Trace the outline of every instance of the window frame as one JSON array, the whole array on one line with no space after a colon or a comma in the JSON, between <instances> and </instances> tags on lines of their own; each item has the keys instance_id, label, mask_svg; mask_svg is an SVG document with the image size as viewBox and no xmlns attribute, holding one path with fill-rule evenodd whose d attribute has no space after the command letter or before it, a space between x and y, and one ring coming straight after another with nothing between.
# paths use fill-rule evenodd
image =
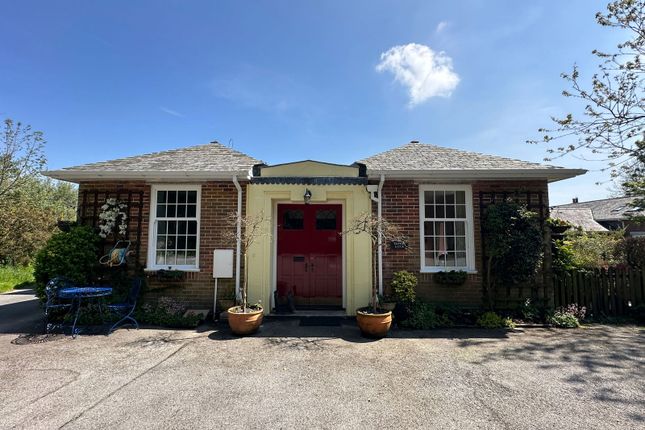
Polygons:
<instances>
[{"instance_id":1,"label":"window frame","mask_svg":"<svg viewBox=\"0 0 645 430\"><path fill-rule=\"evenodd\" d=\"M472 186L467 184L423 184L419 186L419 235L420 257L420 273L434 273L453 270L459 271L460 270L470 273L477 273L475 262L475 253L473 215L473 207ZM425 263L425 221L439 221L462 220L465 218L425 218L425 191L465 191L465 197L466 214L465 223L466 251L466 266L427 266Z\"/></svg>"},{"instance_id":2,"label":"window frame","mask_svg":"<svg viewBox=\"0 0 645 430\"><path fill-rule=\"evenodd\" d=\"M150 209L148 229L148 246L146 271L168 270L174 270L200 272L200 266L201 213L201 184L151 184L150 201ZM172 221L197 221L197 228L195 258L195 265L157 265L156 260L157 228L159 220ZM194 218L164 217L157 218L157 191L196 191L196 213Z\"/></svg>"}]
</instances>

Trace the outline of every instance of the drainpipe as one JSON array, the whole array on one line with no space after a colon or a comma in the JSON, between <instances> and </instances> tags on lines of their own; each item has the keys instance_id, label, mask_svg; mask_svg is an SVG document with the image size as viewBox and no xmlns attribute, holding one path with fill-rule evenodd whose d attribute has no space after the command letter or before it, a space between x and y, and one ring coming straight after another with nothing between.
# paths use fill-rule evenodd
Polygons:
<instances>
[{"instance_id":1,"label":"drainpipe","mask_svg":"<svg viewBox=\"0 0 645 430\"><path fill-rule=\"evenodd\" d=\"M371 200L377 203L377 219L380 227L382 218L382 191L383 185L385 181L385 176L381 174L380 179L378 186L376 190L374 190L373 186L368 186L368 190L370 193ZM382 235L380 229L379 232L377 246L377 254L378 276L378 290L379 294L383 295L383 280L382 259L383 255L382 248ZM378 197L375 197L374 191L378 191L377 192Z\"/></svg>"},{"instance_id":2,"label":"drainpipe","mask_svg":"<svg viewBox=\"0 0 645 430\"><path fill-rule=\"evenodd\" d=\"M378 247L378 274L379 290L379 294L383 295L383 266L382 235L379 230ZM382 191L383 185L385 181L385 176L381 174L378 189L377 216L380 227L382 219L382 199L383 201Z\"/></svg>"},{"instance_id":3,"label":"drainpipe","mask_svg":"<svg viewBox=\"0 0 645 430\"><path fill-rule=\"evenodd\" d=\"M236 244L236 254L235 263L236 267L235 272L235 294L237 299L240 295L240 269L241 265L240 261L241 245L241 226L242 206L242 189L238 181L237 176L233 176L232 180L237 190L237 213L236 230L237 228L236 237L237 237Z\"/></svg>"}]
</instances>

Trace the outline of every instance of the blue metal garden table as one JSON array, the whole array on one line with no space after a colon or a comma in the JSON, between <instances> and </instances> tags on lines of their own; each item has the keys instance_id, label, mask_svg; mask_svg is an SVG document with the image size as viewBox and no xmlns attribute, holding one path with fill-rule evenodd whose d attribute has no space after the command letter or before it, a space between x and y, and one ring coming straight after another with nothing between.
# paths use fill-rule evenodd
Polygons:
<instances>
[{"instance_id":1,"label":"blue metal garden table","mask_svg":"<svg viewBox=\"0 0 645 430\"><path fill-rule=\"evenodd\" d=\"M63 288L58 291L58 297L61 299L67 299L72 301L72 305L76 304L75 316L72 328L72 336L74 337L78 334L76 326L79 314L79 312L84 300L87 305L94 300L97 304L103 321L102 299L111 295L114 290L110 287L106 287L87 286L83 287L73 287Z\"/></svg>"}]
</instances>

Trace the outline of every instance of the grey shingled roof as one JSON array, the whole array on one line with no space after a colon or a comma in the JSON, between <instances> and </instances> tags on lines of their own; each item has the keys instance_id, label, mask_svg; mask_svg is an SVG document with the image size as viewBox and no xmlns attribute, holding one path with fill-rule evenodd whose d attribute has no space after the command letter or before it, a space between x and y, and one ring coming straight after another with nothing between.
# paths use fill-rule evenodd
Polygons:
<instances>
[{"instance_id":1,"label":"grey shingled roof","mask_svg":"<svg viewBox=\"0 0 645 430\"><path fill-rule=\"evenodd\" d=\"M550 214L551 218L559 219L565 221L574 226L582 228L585 231L608 231L607 229L597 222L594 219L591 209L587 208L569 208L555 207L551 209Z\"/></svg>"},{"instance_id":2,"label":"grey shingled roof","mask_svg":"<svg viewBox=\"0 0 645 430\"><path fill-rule=\"evenodd\" d=\"M421 143L414 141L404 145L372 156L359 161L367 166L368 172L372 174L399 172L469 172L486 172L490 173L511 171L520 172L537 177L542 176L552 180L563 179L585 173L585 170L577 169L567 169L560 167L473 152Z\"/></svg>"},{"instance_id":3,"label":"grey shingled roof","mask_svg":"<svg viewBox=\"0 0 645 430\"><path fill-rule=\"evenodd\" d=\"M247 173L253 165L263 162L216 142L206 144L111 160L64 168L60 170L44 172L48 176L71 181L87 179L96 174L96 178L121 176L125 179L144 177L151 177L155 175L184 177L215 176L221 176Z\"/></svg>"},{"instance_id":4,"label":"grey shingled roof","mask_svg":"<svg viewBox=\"0 0 645 430\"><path fill-rule=\"evenodd\" d=\"M619 197L585 202L573 203L555 206L555 208L586 208L592 211L593 217L596 221L617 221L626 220L629 215L641 215L645 214L645 211L638 211L638 209L631 206L631 204L635 199L635 197Z\"/></svg>"}]
</instances>

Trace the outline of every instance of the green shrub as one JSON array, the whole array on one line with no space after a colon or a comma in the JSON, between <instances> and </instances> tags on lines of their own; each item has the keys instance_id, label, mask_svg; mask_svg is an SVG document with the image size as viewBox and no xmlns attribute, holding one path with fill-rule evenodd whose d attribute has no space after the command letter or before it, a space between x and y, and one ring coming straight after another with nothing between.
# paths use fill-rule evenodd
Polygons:
<instances>
[{"instance_id":1,"label":"green shrub","mask_svg":"<svg viewBox=\"0 0 645 430\"><path fill-rule=\"evenodd\" d=\"M392 294L398 303L413 303L416 298L416 289L418 282L417 277L413 274L407 271L399 271L394 273L391 283Z\"/></svg>"},{"instance_id":2,"label":"green shrub","mask_svg":"<svg viewBox=\"0 0 645 430\"><path fill-rule=\"evenodd\" d=\"M33 275L33 269L31 266L9 265L4 266L0 266L0 293L20 288L32 288L34 280Z\"/></svg>"},{"instance_id":3,"label":"green shrub","mask_svg":"<svg viewBox=\"0 0 645 430\"><path fill-rule=\"evenodd\" d=\"M618 245L623 239L623 231L601 232L585 232L578 230L570 230L565 233L565 237L561 244L570 251L570 262L574 268L587 269L592 269L605 268L621 263L620 257L616 252Z\"/></svg>"},{"instance_id":4,"label":"green shrub","mask_svg":"<svg viewBox=\"0 0 645 430\"><path fill-rule=\"evenodd\" d=\"M645 267L645 237L626 237L617 243L615 253L617 258L621 261L626 263L635 268L641 268Z\"/></svg>"},{"instance_id":5,"label":"green shrub","mask_svg":"<svg viewBox=\"0 0 645 430\"><path fill-rule=\"evenodd\" d=\"M34 277L37 283L36 294L42 301L45 297L44 287L49 280L58 276L63 276L78 284L86 284L91 282L98 267L98 245L101 238L88 226L74 226L68 231L55 233L37 254L34 263Z\"/></svg>"},{"instance_id":6,"label":"green shrub","mask_svg":"<svg viewBox=\"0 0 645 430\"><path fill-rule=\"evenodd\" d=\"M411 307L410 317L400 322L399 325L403 328L417 329L424 330L440 327L449 327L453 325L452 321L448 317L445 313L441 314L437 314L435 307L425 302L418 300Z\"/></svg>"},{"instance_id":7,"label":"green shrub","mask_svg":"<svg viewBox=\"0 0 645 430\"><path fill-rule=\"evenodd\" d=\"M634 319L637 323L641 324L645 324L645 304L642 303L638 305L630 308L628 314L630 317Z\"/></svg>"},{"instance_id":8,"label":"green shrub","mask_svg":"<svg viewBox=\"0 0 645 430\"><path fill-rule=\"evenodd\" d=\"M184 316L186 308L181 302L169 297L162 297L155 303L146 303L136 311L136 319L141 323L176 328L193 328L197 326L202 318L200 315L191 314Z\"/></svg>"},{"instance_id":9,"label":"green shrub","mask_svg":"<svg viewBox=\"0 0 645 430\"><path fill-rule=\"evenodd\" d=\"M509 318L504 318L500 316L494 312L489 311L484 313L478 318L477 323L480 327L493 329L496 328L514 328L515 326L514 322Z\"/></svg>"},{"instance_id":10,"label":"green shrub","mask_svg":"<svg viewBox=\"0 0 645 430\"><path fill-rule=\"evenodd\" d=\"M530 298L523 301L521 305L517 309L517 313L518 317L524 321L535 322L541 320L543 313L539 307L535 305Z\"/></svg>"},{"instance_id":11,"label":"green shrub","mask_svg":"<svg viewBox=\"0 0 645 430\"><path fill-rule=\"evenodd\" d=\"M558 310L548 318L549 323L557 327L562 328L576 328L580 326L579 320L576 316L571 313L560 310Z\"/></svg>"}]
</instances>

